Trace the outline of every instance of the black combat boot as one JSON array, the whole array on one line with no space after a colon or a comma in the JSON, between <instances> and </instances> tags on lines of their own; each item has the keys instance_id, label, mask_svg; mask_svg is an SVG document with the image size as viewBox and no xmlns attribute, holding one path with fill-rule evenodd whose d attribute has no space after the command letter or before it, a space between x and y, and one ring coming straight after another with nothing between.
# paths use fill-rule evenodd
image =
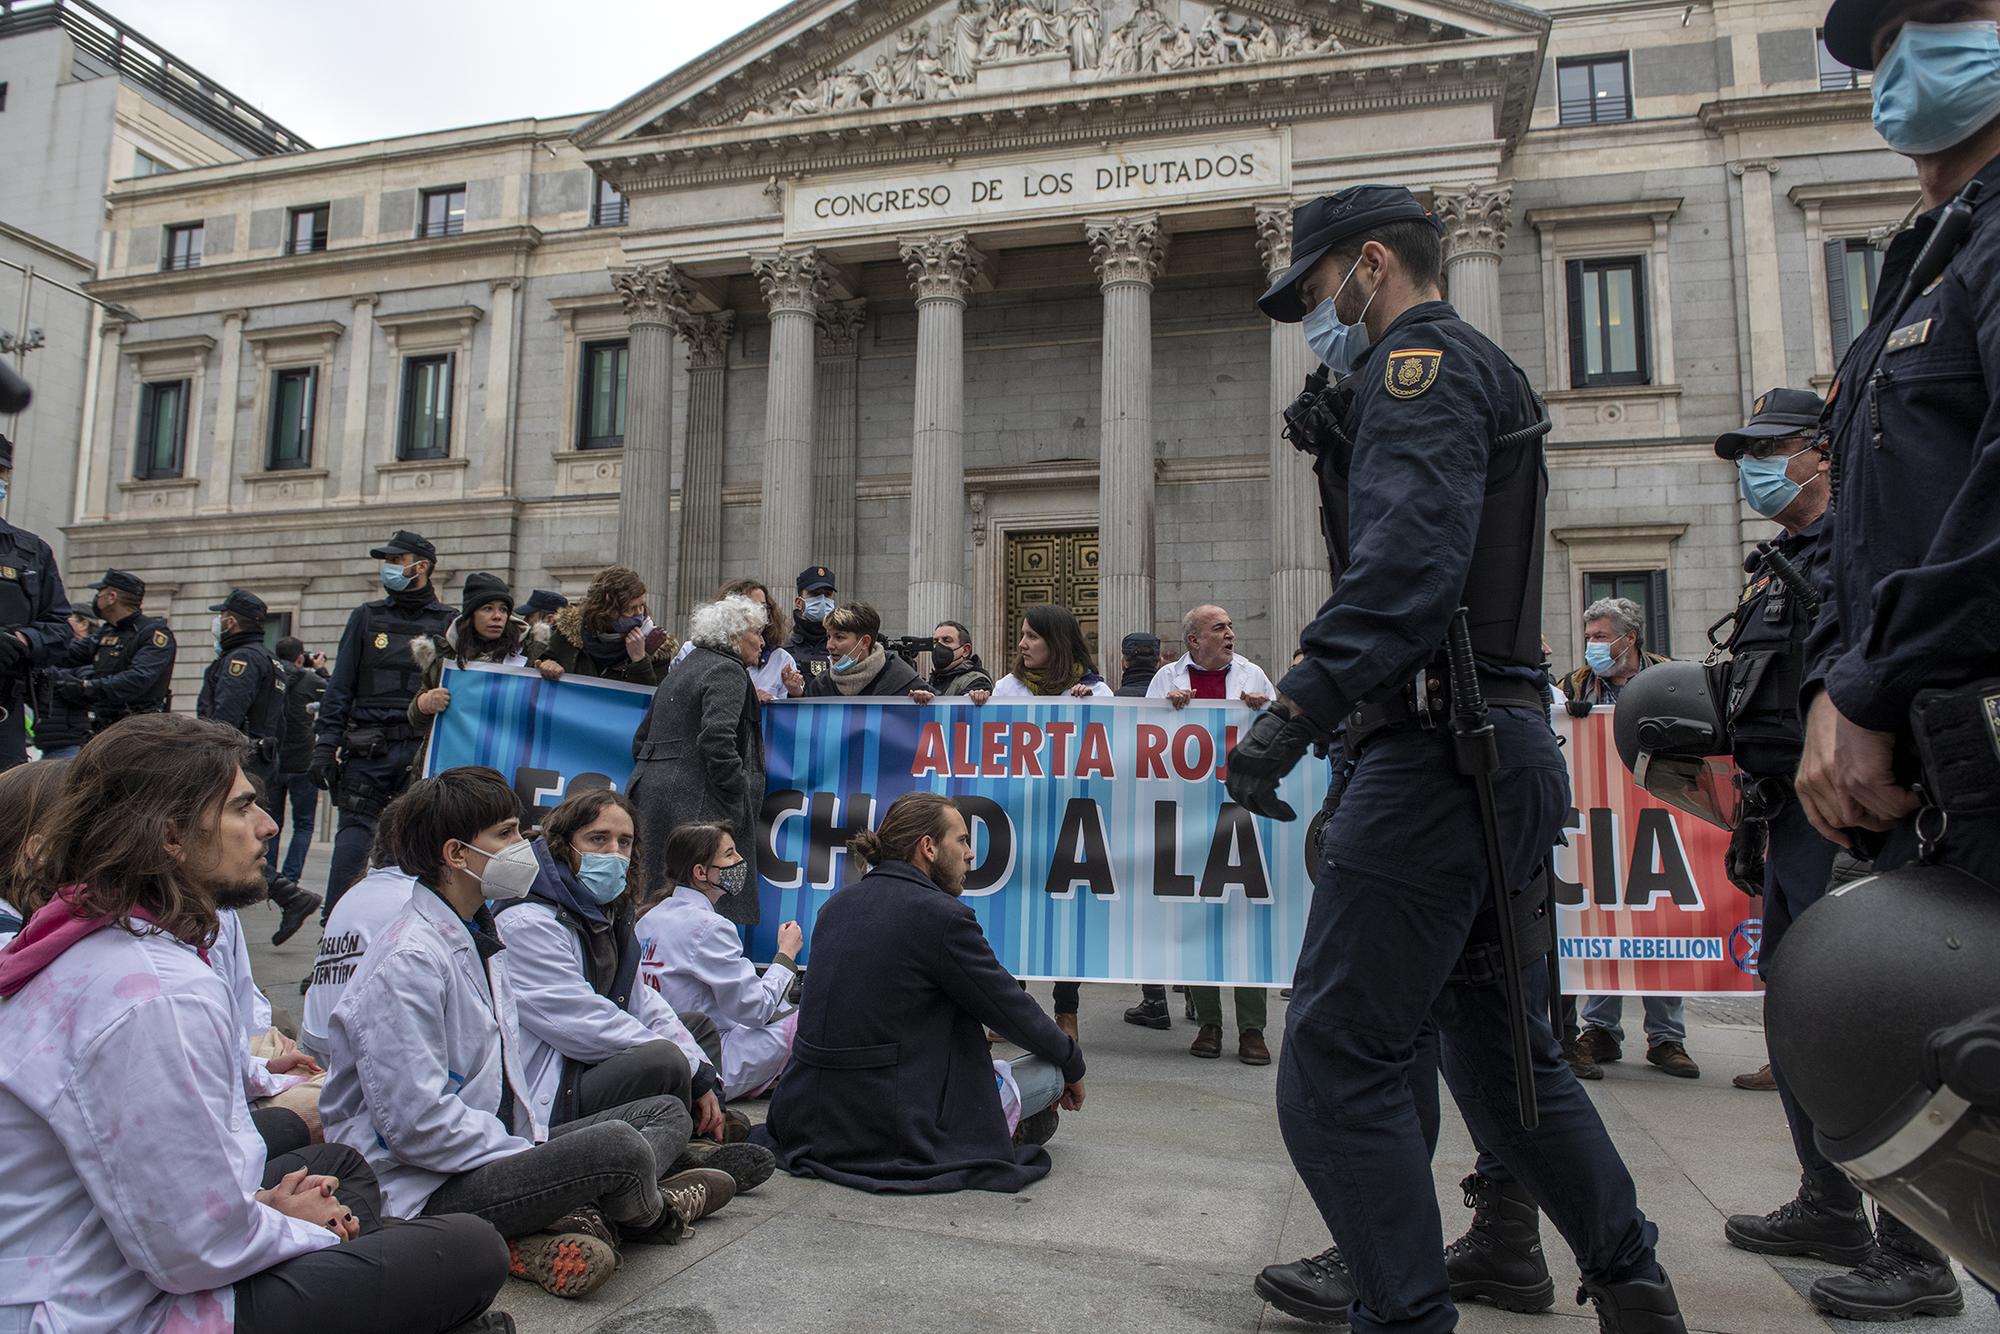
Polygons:
<instances>
[{"instance_id":1,"label":"black combat boot","mask_svg":"<svg viewBox=\"0 0 2000 1334\"><path fill-rule=\"evenodd\" d=\"M1662 1270L1657 1280L1632 1279L1613 1283L1584 1282L1579 1288L1577 1300L1579 1305L1595 1303L1600 1334L1686 1334L1686 1329L1671 1282Z\"/></svg>"},{"instance_id":2,"label":"black combat boot","mask_svg":"<svg viewBox=\"0 0 2000 1334\"><path fill-rule=\"evenodd\" d=\"M1171 1019L1165 997L1157 998L1146 997L1138 1004L1125 1010L1123 1018L1128 1024L1162 1030L1171 1028Z\"/></svg>"},{"instance_id":3,"label":"black combat boot","mask_svg":"<svg viewBox=\"0 0 2000 1334\"><path fill-rule=\"evenodd\" d=\"M1936 1247L1878 1208L1879 1227L1876 1246L1850 1273L1818 1279L1807 1293L1814 1307L1827 1314L1847 1319L1869 1321L1898 1321L1919 1315L1954 1316L1964 1309L1964 1297L1947 1258Z\"/></svg>"},{"instance_id":4,"label":"black combat boot","mask_svg":"<svg viewBox=\"0 0 2000 1334\"><path fill-rule=\"evenodd\" d=\"M1468 1231L1445 1249L1445 1262L1453 1301L1485 1300L1505 1310L1529 1313L1548 1311L1554 1304L1554 1288L1539 1237L1539 1211L1531 1195L1516 1183L1496 1183L1475 1172L1460 1181L1466 1206L1475 1211Z\"/></svg>"},{"instance_id":5,"label":"black combat boot","mask_svg":"<svg viewBox=\"0 0 2000 1334\"><path fill-rule=\"evenodd\" d=\"M1319 1254L1289 1263L1266 1266L1253 1283L1256 1293L1284 1314L1309 1323L1332 1325L1346 1325L1354 1295L1347 1269L1336 1245Z\"/></svg>"},{"instance_id":6,"label":"black combat boot","mask_svg":"<svg viewBox=\"0 0 2000 1334\"><path fill-rule=\"evenodd\" d=\"M1831 1169L1817 1174L1805 1173L1796 1197L1764 1216L1740 1215L1728 1217L1723 1231L1730 1244L1746 1251L1783 1256L1807 1256L1846 1266L1858 1265L1874 1249L1874 1235L1857 1189L1839 1171Z\"/></svg>"},{"instance_id":7,"label":"black combat boot","mask_svg":"<svg viewBox=\"0 0 2000 1334\"><path fill-rule=\"evenodd\" d=\"M272 945L283 945L311 917L317 913L322 901L321 896L302 889L294 879L280 875L271 875L268 885L270 899L281 909L281 923L272 938Z\"/></svg>"}]
</instances>

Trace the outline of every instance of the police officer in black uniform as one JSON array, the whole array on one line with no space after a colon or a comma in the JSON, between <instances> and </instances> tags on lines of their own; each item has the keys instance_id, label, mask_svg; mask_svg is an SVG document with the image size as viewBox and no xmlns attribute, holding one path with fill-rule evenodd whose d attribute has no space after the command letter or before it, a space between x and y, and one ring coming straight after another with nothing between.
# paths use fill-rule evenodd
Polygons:
<instances>
[{"instance_id":1,"label":"police officer in black uniform","mask_svg":"<svg viewBox=\"0 0 2000 1334\"><path fill-rule=\"evenodd\" d=\"M70 608L50 546L38 536L0 519L0 771L26 761L25 709L33 667L65 659L72 636L66 617ZM4 502L12 477L15 450L10 439L0 433L0 502Z\"/></svg>"},{"instance_id":2,"label":"police officer in black uniform","mask_svg":"<svg viewBox=\"0 0 2000 1334\"><path fill-rule=\"evenodd\" d=\"M287 680L264 643L265 602L243 589L232 589L224 601L209 608L218 615L216 646L218 654L205 671L195 716L237 728L250 739L249 756L244 771L262 786L265 806L269 806L280 775L280 755L285 733ZM267 863L265 870L270 897L283 914L272 944L283 944L320 906L320 896L304 891L295 880L278 875Z\"/></svg>"},{"instance_id":3,"label":"police officer in black uniform","mask_svg":"<svg viewBox=\"0 0 2000 1334\"><path fill-rule=\"evenodd\" d=\"M1423 1080L1418 1045L1428 1019L1442 1035L1442 1070L1472 1131L1534 1195L1578 1252L1583 1290L1611 1334L1677 1334L1685 1328L1630 1176L1549 1029L1545 960L1522 958L1519 972L1540 1121L1533 1132L1521 1126L1510 1037L1515 1020L1502 987L1450 980L1496 893L1511 902L1534 881L1570 801L1565 767L1548 722L1540 637L1546 415L1518 367L1440 298L1441 229L1404 188L1359 185L1295 211L1292 265L1258 303L1273 320L1298 323L1336 383L1322 415L1306 417L1295 439L1315 453L1335 593L1301 637L1303 655L1228 760L1230 795L1252 812L1293 819L1275 786L1306 752L1345 724L1354 771L1323 831L1313 904L1295 981L1278 1081L1279 1122L1292 1158L1353 1273L1355 1330L1442 1331L1455 1327L1429 1157L1412 1082ZM1436 704L1449 623L1464 608L1496 736L1500 767L1491 780L1507 884L1492 886L1475 788L1459 771Z\"/></svg>"},{"instance_id":4,"label":"police officer in black uniform","mask_svg":"<svg viewBox=\"0 0 2000 1334\"><path fill-rule=\"evenodd\" d=\"M52 688L63 702L91 709L94 735L101 734L114 723L134 714L168 711L171 704L171 679L177 651L175 637L165 621L143 612L145 583L131 572L111 568L102 579L89 585L95 594L94 610L104 626L94 641L74 641L67 650L70 664L86 664L57 674Z\"/></svg>"},{"instance_id":5,"label":"police officer in black uniform","mask_svg":"<svg viewBox=\"0 0 2000 1334\"><path fill-rule=\"evenodd\" d=\"M386 596L362 604L349 615L319 710L317 740L309 766L314 782L333 793L339 816L325 905L328 913L346 888L364 873L379 811L409 782L409 767L421 740L407 720L408 705L421 686L421 673L410 651L413 639L443 632L457 612L436 598L432 585L437 559L434 545L419 533L399 529L388 542L371 550Z\"/></svg>"},{"instance_id":6,"label":"police officer in black uniform","mask_svg":"<svg viewBox=\"0 0 2000 1334\"><path fill-rule=\"evenodd\" d=\"M2000 0L1835 0L1823 25L1826 48L1845 64L1873 71L1875 122L1887 143L1915 163L1923 211L1888 246L1868 325L1853 341L1828 392L1827 423L1833 450L1829 559L1802 692L1806 736L1795 788L1808 819L1828 839L1871 856L1879 872L1923 861L1957 868L2000 892L2000 621L1991 608L2000 577L2000 453L2000 200ZM1855 1271L1877 1289L1861 1310L1902 1314L1955 1310L1962 1301L1937 1249L1882 1213L1876 1253Z\"/></svg>"}]
</instances>

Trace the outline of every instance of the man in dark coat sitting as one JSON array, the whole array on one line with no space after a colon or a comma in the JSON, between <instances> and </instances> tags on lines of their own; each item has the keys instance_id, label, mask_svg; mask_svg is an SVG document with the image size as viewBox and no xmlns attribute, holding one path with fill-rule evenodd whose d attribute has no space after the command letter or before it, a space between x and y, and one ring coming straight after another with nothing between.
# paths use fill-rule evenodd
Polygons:
<instances>
[{"instance_id":1,"label":"man in dark coat sitting","mask_svg":"<svg viewBox=\"0 0 2000 1334\"><path fill-rule=\"evenodd\" d=\"M947 796L912 792L894 801L879 829L852 840L849 851L874 868L861 881L834 894L813 925L808 977L792 1056L774 1094L767 1121L752 1137L772 1148L785 1171L877 1193L939 1193L971 1188L1014 1193L1047 1174L1052 1163L1040 1144L1053 1133L1058 1108L1075 1111L1084 1103L1084 1063L1078 1042L1061 1032L997 961L970 907L957 897L973 855L966 820ZM987 1026L1028 1051L1004 1072L995 1068L984 1033ZM1009 1084L1019 1091L1020 1130L1010 1133L1001 1090Z\"/></svg>"}]
</instances>

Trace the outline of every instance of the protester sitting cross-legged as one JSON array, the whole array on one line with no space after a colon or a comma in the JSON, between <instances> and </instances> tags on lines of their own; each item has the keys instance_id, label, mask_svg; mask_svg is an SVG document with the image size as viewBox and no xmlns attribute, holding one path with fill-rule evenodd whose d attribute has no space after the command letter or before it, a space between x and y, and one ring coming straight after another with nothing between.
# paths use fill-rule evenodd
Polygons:
<instances>
[{"instance_id":1,"label":"protester sitting cross-legged","mask_svg":"<svg viewBox=\"0 0 2000 1334\"><path fill-rule=\"evenodd\" d=\"M803 934L796 921L778 927L778 956L761 976L745 956L741 935L719 909L727 899L757 892L749 863L742 855L727 825L694 822L676 828L666 841L662 862L672 894L647 911L638 924L642 980L660 992L679 1012L706 1014L721 1030L723 1092L729 1100L758 1096L774 1082L790 1056L797 1015L786 999L799 970L796 960Z\"/></svg>"},{"instance_id":2,"label":"protester sitting cross-legged","mask_svg":"<svg viewBox=\"0 0 2000 1334\"><path fill-rule=\"evenodd\" d=\"M422 635L411 641L411 655L422 674L422 687L408 705L408 720L421 739L410 769L414 777L422 775L431 734L437 717L450 706L450 692L440 684L446 664L464 668L474 661L522 667L527 661L522 651L529 631L525 621L513 614L513 599L506 582L497 575L481 572L467 576L461 596L461 612L440 635Z\"/></svg>"},{"instance_id":3,"label":"protester sitting cross-legged","mask_svg":"<svg viewBox=\"0 0 2000 1334\"><path fill-rule=\"evenodd\" d=\"M503 1315L473 1326L505 1280L506 1248L489 1223L459 1213L390 1228L378 1226L379 1197L369 1166L349 1148L323 1144L271 1159L243 1109L242 1041L226 986L201 956L217 932L217 908L255 903L264 893L264 842L276 829L243 769L247 743L236 729L175 714L139 714L102 731L71 763L33 859L42 905L0 958L0 1276L0 1327L84 1331L340 1331L513 1329Z\"/></svg>"},{"instance_id":4,"label":"protester sitting cross-legged","mask_svg":"<svg viewBox=\"0 0 2000 1334\"><path fill-rule=\"evenodd\" d=\"M68 760L47 759L25 763L0 773L0 946L4 946L19 931L24 921L40 906L47 891L33 865L43 839L43 822L61 787Z\"/></svg>"},{"instance_id":5,"label":"protester sitting cross-legged","mask_svg":"<svg viewBox=\"0 0 2000 1334\"><path fill-rule=\"evenodd\" d=\"M550 681L569 674L656 686L666 674L677 644L670 635L656 626L648 610L648 590L638 574L628 567L613 564L598 573L579 604L564 607L530 633L527 658Z\"/></svg>"},{"instance_id":6,"label":"protester sitting cross-legged","mask_svg":"<svg viewBox=\"0 0 2000 1334\"><path fill-rule=\"evenodd\" d=\"M888 653L881 643L882 621L876 609L866 603L847 603L825 619L826 642L833 659L828 671L809 680L806 694L818 698L901 697L923 688L924 681L901 656Z\"/></svg>"},{"instance_id":7,"label":"protester sitting cross-legged","mask_svg":"<svg viewBox=\"0 0 2000 1334\"><path fill-rule=\"evenodd\" d=\"M521 1057L520 1026L503 950L485 900L504 903L527 896L541 871L534 850L520 836L517 797L491 768L460 768L412 784L397 834L398 860L419 882L402 913L375 938L329 1021L330 1068L321 1106L328 1139L361 1151L380 1180L386 1212L397 1217L468 1212L483 1218L510 1240L509 1270L562 1297L592 1292L613 1274L621 1240L673 1242L734 1189L726 1173L706 1171L674 1195L663 1193L661 1160L677 1157L692 1128L686 1108L670 1095L644 1098L551 1126L531 1096Z\"/></svg>"},{"instance_id":8,"label":"protester sitting cross-legged","mask_svg":"<svg viewBox=\"0 0 2000 1334\"><path fill-rule=\"evenodd\" d=\"M508 957L509 979L520 1019L522 1061L530 1084L523 1091L536 1113L553 1127L640 1099L668 1095L689 1111L695 1137L673 1145L652 1140L670 1191L682 1188L671 1175L685 1168L712 1167L727 1172L739 1192L767 1180L774 1164L768 1150L744 1143L724 1144L720 1077L689 1027L660 993L640 983L641 949L634 930L636 893L645 880L645 852L630 799L608 787L575 792L549 814L542 839L531 845L540 871L526 897L497 905L493 913Z\"/></svg>"},{"instance_id":9,"label":"protester sitting cross-legged","mask_svg":"<svg viewBox=\"0 0 2000 1334\"><path fill-rule=\"evenodd\" d=\"M775 1148L784 1170L878 1193L937 1193L970 1188L1014 1192L1045 1176L1051 1165L1043 1144L1056 1130L1057 1109L1078 1110L1084 1102L1084 1058L1075 1039L1057 1029L994 956L971 907L959 897L973 854L966 820L949 797L909 792L893 802L877 830L855 836L849 852L872 868L861 880L831 896L815 920L812 963L791 1060L779 1080L766 1122L752 1137ZM988 1025L1030 1053L1010 1063L992 1060L983 1030Z\"/></svg>"}]
</instances>

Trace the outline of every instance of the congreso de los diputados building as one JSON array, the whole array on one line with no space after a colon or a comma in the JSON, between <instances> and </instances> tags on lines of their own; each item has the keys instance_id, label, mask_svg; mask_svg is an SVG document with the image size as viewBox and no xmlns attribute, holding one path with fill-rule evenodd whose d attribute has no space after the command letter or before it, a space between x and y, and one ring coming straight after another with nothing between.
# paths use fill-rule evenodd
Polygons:
<instances>
[{"instance_id":1,"label":"congreso de los diputados building","mask_svg":"<svg viewBox=\"0 0 2000 1334\"><path fill-rule=\"evenodd\" d=\"M1449 298L1526 369L1552 411L1545 601L1558 667L1578 660L1581 607L1608 593L1644 603L1651 649L1699 655L1707 626L1735 603L1745 545L1767 534L1711 446L1771 386L1824 387L1868 306L1882 239L1915 203L1914 177L1871 131L1866 78L1829 60L1808 0L1104 0L798 0L644 89L608 88L600 115L500 123L318 150L293 144L240 161L120 172L106 202L84 397L63 549L73 584L116 564L149 581L148 609L194 627L231 585L253 590L309 645L329 649L347 610L376 586L367 548L402 527L435 540L447 589L475 569L575 595L614 558L639 569L668 625L728 576L757 574L788 598L797 570L824 563L897 634L962 619L989 661L1004 657L1024 605L1067 603L1106 646L1212 600L1234 613L1243 651L1271 665L1329 590L1309 466L1276 429L1312 362L1298 328L1263 321L1253 299L1287 261L1292 204L1361 181L1404 183L1444 220ZM178 692L191 699L204 654L183 651Z\"/></svg>"}]
</instances>

